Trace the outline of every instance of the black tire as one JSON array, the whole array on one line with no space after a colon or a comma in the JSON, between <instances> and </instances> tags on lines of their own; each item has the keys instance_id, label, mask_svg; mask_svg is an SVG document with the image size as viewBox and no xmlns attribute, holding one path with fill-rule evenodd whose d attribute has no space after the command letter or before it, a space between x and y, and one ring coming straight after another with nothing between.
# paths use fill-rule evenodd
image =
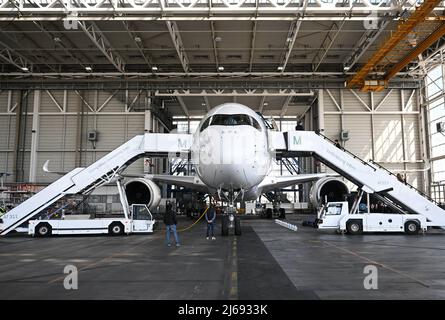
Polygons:
<instances>
[{"instance_id":1,"label":"black tire","mask_svg":"<svg viewBox=\"0 0 445 320\"><path fill-rule=\"evenodd\" d=\"M281 208L279 210L280 213L279 218L281 219L285 219L286 217L285 209Z\"/></svg>"},{"instance_id":2,"label":"black tire","mask_svg":"<svg viewBox=\"0 0 445 320\"><path fill-rule=\"evenodd\" d=\"M273 214L273 212L271 208L267 208L266 211L266 217L267 219L271 219Z\"/></svg>"},{"instance_id":3,"label":"black tire","mask_svg":"<svg viewBox=\"0 0 445 320\"><path fill-rule=\"evenodd\" d=\"M418 222L416 221L406 221L404 227L405 233L409 235L414 235L418 234L420 230L420 226Z\"/></svg>"},{"instance_id":4,"label":"black tire","mask_svg":"<svg viewBox=\"0 0 445 320\"><path fill-rule=\"evenodd\" d=\"M47 237L52 235L52 227L47 223L40 223L36 226L35 231L35 235L38 237Z\"/></svg>"},{"instance_id":5,"label":"black tire","mask_svg":"<svg viewBox=\"0 0 445 320\"><path fill-rule=\"evenodd\" d=\"M124 234L124 226L119 222L114 222L110 224L108 229L109 231L109 235L115 236L119 236Z\"/></svg>"},{"instance_id":6,"label":"black tire","mask_svg":"<svg viewBox=\"0 0 445 320\"><path fill-rule=\"evenodd\" d=\"M235 231L234 231L236 236L241 236L242 232L241 227L241 221L239 217L235 217Z\"/></svg>"},{"instance_id":7,"label":"black tire","mask_svg":"<svg viewBox=\"0 0 445 320\"><path fill-rule=\"evenodd\" d=\"M351 220L347 222L346 227L348 233L354 235L360 234L363 232L363 228L362 221L358 220Z\"/></svg>"},{"instance_id":8,"label":"black tire","mask_svg":"<svg viewBox=\"0 0 445 320\"><path fill-rule=\"evenodd\" d=\"M262 219L266 219L267 217L266 211L264 210L262 210L260 214L260 218Z\"/></svg>"},{"instance_id":9,"label":"black tire","mask_svg":"<svg viewBox=\"0 0 445 320\"><path fill-rule=\"evenodd\" d=\"M228 236L229 234L229 217L226 215L222 217L221 228L221 235L224 236Z\"/></svg>"}]
</instances>

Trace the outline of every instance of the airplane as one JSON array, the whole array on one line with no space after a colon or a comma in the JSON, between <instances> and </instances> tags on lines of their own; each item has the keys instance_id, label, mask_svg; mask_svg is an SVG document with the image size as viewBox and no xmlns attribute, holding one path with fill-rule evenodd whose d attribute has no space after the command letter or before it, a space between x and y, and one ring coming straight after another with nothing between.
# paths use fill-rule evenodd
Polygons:
<instances>
[{"instance_id":1,"label":"airplane","mask_svg":"<svg viewBox=\"0 0 445 320\"><path fill-rule=\"evenodd\" d=\"M76 168L68 172L53 172L49 170L48 160L43 166L43 171L63 176L29 199L10 211L0 219L0 235L7 234L25 223L62 197L71 194L89 195L96 187L116 181L125 216L127 216L132 205L146 205L150 210L157 207L161 199L161 192L156 182L181 186L211 195L216 199L227 203L222 219L221 234L226 237L233 230L235 235L241 235L241 223L236 211L235 203L243 201L255 200L264 193L314 180L318 180L314 187L319 199L322 198L322 189L326 186L323 197L342 183L339 179L333 184L330 175L324 173L278 176L272 175L272 163L278 152L280 157L287 156L280 151L286 150L283 133L271 130L262 116L246 106L236 103L225 103L214 108L205 115L194 134L168 133L148 133L136 136L85 168ZM170 159L186 154L195 168L196 176L182 176L163 174L141 175L125 175L124 172L129 165L141 157L166 156ZM122 180L127 177L132 178L123 185Z\"/></svg>"},{"instance_id":2,"label":"airplane","mask_svg":"<svg viewBox=\"0 0 445 320\"><path fill-rule=\"evenodd\" d=\"M236 235L242 234L239 219L236 213L235 202L255 200L264 193L294 185L320 179L329 175L324 173L275 176L271 174L273 160L276 155L275 151L270 151L268 130L263 117L247 106L237 103L224 103L210 110L202 119L193 135L193 141L189 150L196 174L192 176L181 176L161 174L145 175L143 179L181 186L209 194L218 199L228 203L222 223L222 234L227 235L229 230L233 229ZM137 184L143 188L149 188L151 193L156 192L153 184L138 179L127 183L126 193L133 203L138 201L147 196L147 192L134 192L138 188L133 184ZM136 194L140 195L138 200Z\"/></svg>"}]
</instances>

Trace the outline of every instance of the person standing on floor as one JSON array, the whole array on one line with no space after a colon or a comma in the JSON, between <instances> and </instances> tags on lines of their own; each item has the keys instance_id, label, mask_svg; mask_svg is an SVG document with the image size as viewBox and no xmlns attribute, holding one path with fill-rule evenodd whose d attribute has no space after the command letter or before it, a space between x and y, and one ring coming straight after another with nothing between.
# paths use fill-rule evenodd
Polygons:
<instances>
[{"instance_id":1,"label":"person standing on floor","mask_svg":"<svg viewBox=\"0 0 445 320\"><path fill-rule=\"evenodd\" d=\"M211 235L213 241L216 239L214 235L214 226L216 218L216 212L213 204L211 204L206 213L205 216L207 222L207 226L206 239L208 240Z\"/></svg>"},{"instance_id":2,"label":"person standing on floor","mask_svg":"<svg viewBox=\"0 0 445 320\"><path fill-rule=\"evenodd\" d=\"M176 228L177 223L175 211L172 209L172 205L168 202L166 206L166 211L164 217L164 223L166 226L166 237L167 245L171 247L170 237L170 233L172 232L174 236L175 242L177 247L181 246L180 245L179 239Z\"/></svg>"}]
</instances>

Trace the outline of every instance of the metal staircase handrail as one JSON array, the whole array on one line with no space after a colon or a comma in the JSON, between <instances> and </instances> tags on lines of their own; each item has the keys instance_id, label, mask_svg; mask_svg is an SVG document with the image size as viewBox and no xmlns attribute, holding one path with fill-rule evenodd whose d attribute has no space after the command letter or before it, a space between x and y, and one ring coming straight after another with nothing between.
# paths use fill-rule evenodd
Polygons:
<instances>
[{"instance_id":1,"label":"metal staircase handrail","mask_svg":"<svg viewBox=\"0 0 445 320\"><path fill-rule=\"evenodd\" d=\"M373 160L370 159L369 162L366 161L351 152L346 149L342 147L341 146L341 150L347 153L352 156L356 159L360 160L363 164L367 165L372 168L375 172L376 170L377 169L370 164L371 163L376 166L380 169L382 169L391 175L395 176L397 178L395 174ZM415 191L419 194L427 199L437 205L439 205L439 203L429 196L405 181L403 182L399 180L399 181ZM335 144L335 142L319 132L316 132L316 134L331 142L333 144Z\"/></svg>"}]
</instances>

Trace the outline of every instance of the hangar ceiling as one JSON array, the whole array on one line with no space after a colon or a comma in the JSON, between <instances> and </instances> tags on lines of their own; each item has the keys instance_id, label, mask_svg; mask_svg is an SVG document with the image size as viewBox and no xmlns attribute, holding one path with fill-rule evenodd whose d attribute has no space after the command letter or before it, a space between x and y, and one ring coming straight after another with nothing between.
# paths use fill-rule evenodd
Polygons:
<instances>
[{"instance_id":1,"label":"hangar ceiling","mask_svg":"<svg viewBox=\"0 0 445 320\"><path fill-rule=\"evenodd\" d=\"M346 80L358 70L396 28L399 20L415 9L414 1L384 1L254 0L235 1L227 0L110 0L0 0L0 57L1 63L0 87L21 87L25 82L44 86L72 83L78 87L87 83L86 88L112 85L125 89L129 84L139 88L156 89L195 89L199 93L212 89L270 89L266 92L231 94L208 94L192 95L188 92L161 98L176 106L179 114L186 108L192 110L204 110L225 101L237 101L271 114L286 115L298 106L303 110L314 100L310 90L320 87L343 87ZM421 41L429 31L440 25L443 6L438 6L430 17L417 31L415 39L408 39L404 45ZM403 87L413 84L412 67L401 71L391 85ZM397 62L407 49L400 49L384 62L384 66ZM276 95L279 90L299 88L300 96Z\"/></svg>"}]
</instances>

